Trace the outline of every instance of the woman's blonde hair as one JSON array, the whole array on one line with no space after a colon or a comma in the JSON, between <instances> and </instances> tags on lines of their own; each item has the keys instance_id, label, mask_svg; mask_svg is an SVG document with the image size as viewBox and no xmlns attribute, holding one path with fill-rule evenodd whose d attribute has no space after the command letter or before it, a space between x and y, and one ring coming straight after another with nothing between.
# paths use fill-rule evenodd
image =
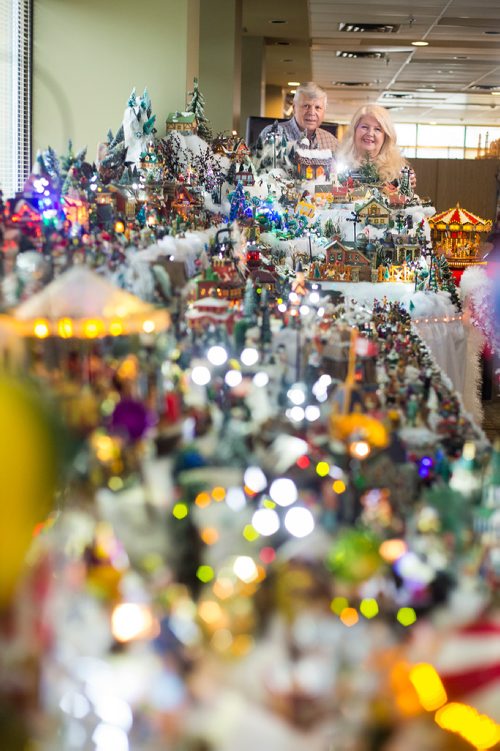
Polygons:
<instances>
[{"instance_id":1,"label":"woman's blonde hair","mask_svg":"<svg viewBox=\"0 0 500 751\"><path fill-rule=\"evenodd\" d=\"M378 121L385 135L384 143L377 157L373 160L381 179L385 181L391 181L398 177L403 167L408 165L397 144L397 135L388 110L381 106L374 104L367 104L362 106L355 112L343 137L337 153L337 161L343 163L350 169L361 166L364 160L363 156L357 153L355 145L355 131L361 119L366 116L372 116Z\"/></svg>"}]
</instances>

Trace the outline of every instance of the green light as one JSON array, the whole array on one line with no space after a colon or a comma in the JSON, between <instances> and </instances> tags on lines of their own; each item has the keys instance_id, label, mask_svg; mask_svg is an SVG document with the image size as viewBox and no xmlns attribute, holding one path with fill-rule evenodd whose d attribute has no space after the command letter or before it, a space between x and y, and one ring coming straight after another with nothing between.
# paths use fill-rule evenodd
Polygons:
<instances>
[{"instance_id":1,"label":"green light","mask_svg":"<svg viewBox=\"0 0 500 751\"><path fill-rule=\"evenodd\" d=\"M316 467L316 472L320 477L324 477L327 476L330 470L330 467L328 463L324 461L319 461Z\"/></svg>"},{"instance_id":2,"label":"green light","mask_svg":"<svg viewBox=\"0 0 500 751\"><path fill-rule=\"evenodd\" d=\"M270 499L265 499L262 504L264 508L273 509L276 507L276 503Z\"/></svg>"},{"instance_id":3,"label":"green light","mask_svg":"<svg viewBox=\"0 0 500 751\"><path fill-rule=\"evenodd\" d=\"M189 509L186 503L182 502L175 504L172 511L173 516L179 520L184 518L189 514Z\"/></svg>"},{"instance_id":4,"label":"green light","mask_svg":"<svg viewBox=\"0 0 500 751\"><path fill-rule=\"evenodd\" d=\"M410 607L403 607L399 609L397 615L397 619L402 625L406 627L411 625L416 622L417 618L416 614L414 609Z\"/></svg>"},{"instance_id":5,"label":"green light","mask_svg":"<svg viewBox=\"0 0 500 751\"><path fill-rule=\"evenodd\" d=\"M330 608L336 615L340 615L344 609L348 607L349 604L347 598L343 597L335 597L330 604Z\"/></svg>"},{"instance_id":6,"label":"green light","mask_svg":"<svg viewBox=\"0 0 500 751\"><path fill-rule=\"evenodd\" d=\"M256 540L260 536L259 534L251 524L247 524L244 529L243 532L243 536L247 541L251 542Z\"/></svg>"},{"instance_id":7,"label":"green light","mask_svg":"<svg viewBox=\"0 0 500 751\"><path fill-rule=\"evenodd\" d=\"M204 583L210 582L214 577L214 571L212 567L207 565L202 565L198 567L196 575L199 580Z\"/></svg>"},{"instance_id":8,"label":"green light","mask_svg":"<svg viewBox=\"0 0 500 751\"><path fill-rule=\"evenodd\" d=\"M372 598L367 598L362 600L359 608L361 613L365 618L370 619L376 616L379 612L379 608L378 604L376 600Z\"/></svg>"}]
</instances>

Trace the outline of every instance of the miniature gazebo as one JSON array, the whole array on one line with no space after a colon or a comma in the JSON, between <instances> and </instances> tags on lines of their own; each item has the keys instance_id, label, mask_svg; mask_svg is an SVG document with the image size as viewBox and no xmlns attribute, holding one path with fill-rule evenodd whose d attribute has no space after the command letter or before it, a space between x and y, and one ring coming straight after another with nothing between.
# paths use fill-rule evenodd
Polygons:
<instances>
[{"instance_id":1,"label":"miniature gazebo","mask_svg":"<svg viewBox=\"0 0 500 751\"><path fill-rule=\"evenodd\" d=\"M478 252L482 234L491 231L492 225L491 220L484 219L464 209L457 203L456 207L434 215L428 219L435 251L444 253L451 268L456 269L462 269L469 265L478 263Z\"/></svg>"}]
</instances>

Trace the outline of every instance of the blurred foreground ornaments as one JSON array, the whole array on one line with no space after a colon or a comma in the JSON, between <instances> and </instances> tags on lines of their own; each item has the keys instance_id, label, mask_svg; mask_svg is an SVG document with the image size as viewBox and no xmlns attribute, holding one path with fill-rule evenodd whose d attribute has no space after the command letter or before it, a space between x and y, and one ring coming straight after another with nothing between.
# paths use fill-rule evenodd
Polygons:
<instances>
[{"instance_id":1,"label":"blurred foreground ornaments","mask_svg":"<svg viewBox=\"0 0 500 751\"><path fill-rule=\"evenodd\" d=\"M52 425L38 394L29 388L4 376L0 376L0 473L2 479L3 517L0 527L0 607L7 605L23 566L24 558L37 524L43 520L52 505L57 473L57 449Z\"/></svg>"},{"instance_id":2,"label":"blurred foreground ornaments","mask_svg":"<svg viewBox=\"0 0 500 751\"><path fill-rule=\"evenodd\" d=\"M122 399L116 406L111 415L109 422L110 431L119 434L126 440L133 443L145 437L149 429L155 425L156 421L155 415L145 407L143 403L139 401L131 399Z\"/></svg>"},{"instance_id":3,"label":"blurred foreground ornaments","mask_svg":"<svg viewBox=\"0 0 500 751\"><path fill-rule=\"evenodd\" d=\"M353 529L345 530L339 533L328 555L327 563L328 567L336 577L343 581L354 584L366 581L376 574L383 564L383 560L379 554L380 541L372 532L366 529Z\"/></svg>"}]
</instances>

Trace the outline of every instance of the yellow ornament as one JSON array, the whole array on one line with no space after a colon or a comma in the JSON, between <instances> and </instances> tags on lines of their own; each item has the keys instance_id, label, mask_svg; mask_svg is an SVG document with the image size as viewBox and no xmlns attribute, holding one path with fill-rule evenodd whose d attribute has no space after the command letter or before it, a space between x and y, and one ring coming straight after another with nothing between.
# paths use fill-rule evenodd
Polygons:
<instances>
[{"instance_id":1,"label":"yellow ornament","mask_svg":"<svg viewBox=\"0 0 500 751\"><path fill-rule=\"evenodd\" d=\"M45 518L52 504L56 475L56 454L54 440L50 424L45 415L38 396L27 387L5 376L0 376L0 484L2 501L0 515L0 608L8 604L22 569L26 553L30 544L35 526Z\"/></svg>"}]
</instances>

